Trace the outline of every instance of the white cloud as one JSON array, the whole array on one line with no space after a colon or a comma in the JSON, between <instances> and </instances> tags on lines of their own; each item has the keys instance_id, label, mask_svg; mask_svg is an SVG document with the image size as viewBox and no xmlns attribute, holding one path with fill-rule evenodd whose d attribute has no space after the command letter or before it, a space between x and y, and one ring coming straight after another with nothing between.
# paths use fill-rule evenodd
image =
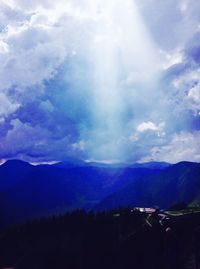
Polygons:
<instances>
[{"instance_id":1,"label":"white cloud","mask_svg":"<svg viewBox=\"0 0 200 269\"><path fill-rule=\"evenodd\" d=\"M183 88L187 87L191 85L193 86L195 83L199 82L200 78L200 68L196 67L198 68L191 68L187 70L183 73L177 76L176 77L172 82L175 87L181 89L179 90L184 92Z\"/></svg>"},{"instance_id":2,"label":"white cloud","mask_svg":"<svg viewBox=\"0 0 200 269\"><path fill-rule=\"evenodd\" d=\"M160 146L153 147L150 151L150 155L145 157L140 160L142 162L146 162L154 160L155 161L165 161L171 163L176 163L184 160L185 161L189 161L200 162L200 145L199 141L200 135L200 131L197 131L193 133L186 132L182 132L174 135L168 145Z\"/></svg>"},{"instance_id":3,"label":"white cloud","mask_svg":"<svg viewBox=\"0 0 200 269\"><path fill-rule=\"evenodd\" d=\"M188 5L187 1L183 1L180 5L180 9L182 13L186 13L188 9Z\"/></svg>"},{"instance_id":4,"label":"white cloud","mask_svg":"<svg viewBox=\"0 0 200 269\"><path fill-rule=\"evenodd\" d=\"M136 0L138 5L140 8L146 22L154 38L159 45L160 48L167 51L175 48L182 47L190 40L193 35L197 32L199 23L199 13L200 5L199 1L193 0L177 0L176 2L173 0L162 1L152 0Z\"/></svg>"},{"instance_id":5,"label":"white cloud","mask_svg":"<svg viewBox=\"0 0 200 269\"><path fill-rule=\"evenodd\" d=\"M42 101L39 107L40 107L40 109L44 110L42 111L50 112L50 113L55 111L55 108L49 100L45 100L47 101Z\"/></svg>"},{"instance_id":6,"label":"white cloud","mask_svg":"<svg viewBox=\"0 0 200 269\"><path fill-rule=\"evenodd\" d=\"M17 158L33 162L38 161L50 161L55 160L63 160L67 155L67 147L69 143L69 138L67 135L55 140L54 137L55 134L48 129L46 129L39 125L33 125L29 123L25 123L17 119L13 119L10 123L12 128L8 130L6 135L0 141L0 149L1 155L7 158Z\"/></svg>"},{"instance_id":7,"label":"white cloud","mask_svg":"<svg viewBox=\"0 0 200 269\"><path fill-rule=\"evenodd\" d=\"M9 48L8 44L1 40L0 43L0 54L8 53L9 52Z\"/></svg>"},{"instance_id":8,"label":"white cloud","mask_svg":"<svg viewBox=\"0 0 200 269\"><path fill-rule=\"evenodd\" d=\"M120 164L121 162L122 161L115 159L117 160L114 159L113 161L112 159L106 160L90 159L84 161L87 163L96 163L109 165L116 164Z\"/></svg>"},{"instance_id":9,"label":"white cloud","mask_svg":"<svg viewBox=\"0 0 200 269\"><path fill-rule=\"evenodd\" d=\"M165 123L163 122L158 125L157 125L154 123L150 121L146 122L144 122L138 125L137 127L137 131L142 133L150 130L151 131L160 131L165 127Z\"/></svg>"},{"instance_id":10,"label":"white cloud","mask_svg":"<svg viewBox=\"0 0 200 269\"><path fill-rule=\"evenodd\" d=\"M71 147L73 151L85 151L86 147L86 143L87 145L86 141L82 140L76 143L71 144L70 147Z\"/></svg>"},{"instance_id":11,"label":"white cloud","mask_svg":"<svg viewBox=\"0 0 200 269\"><path fill-rule=\"evenodd\" d=\"M3 93L0 93L0 118L5 117L14 112L20 107L20 105L16 103L10 101L8 97Z\"/></svg>"},{"instance_id":12,"label":"white cloud","mask_svg":"<svg viewBox=\"0 0 200 269\"><path fill-rule=\"evenodd\" d=\"M177 64L181 64L183 62L184 58L182 50L182 48L176 48L175 51L165 51L161 49L160 52L161 61L161 65L162 69L166 70L171 67Z\"/></svg>"},{"instance_id":13,"label":"white cloud","mask_svg":"<svg viewBox=\"0 0 200 269\"><path fill-rule=\"evenodd\" d=\"M7 48L7 57L0 58L0 62L2 63L0 70L1 88L9 88L15 85L19 88L24 89L28 88L35 85L40 85L46 80L50 79L54 74L56 70L64 60L66 56L66 51L62 44L60 44L53 40L49 39L46 33L40 30L32 28L28 28L17 33L16 32L9 36L8 40L7 40L10 50L9 52ZM46 41L44 41L46 35ZM4 45L4 50L6 48Z\"/></svg>"},{"instance_id":14,"label":"white cloud","mask_svg":"<svg viewBox=\"0 0 200 269\"><path fill-rule=\"evenodd\" d=\"M200 108L200 86L198 83L196 86L189 90L188 95L189 98L193 100L193 101L199 105L199 110Z\"/></svg>"},{"instance_id":15,"label":"white cloud","mask_svg":"<svg viewBox=\"0 0 200 269\"><path fill-rule=\"evenodd\" d=\"M200 110L200 71L199 67L195 65L194 67L191 67L184 70L181 73L176 75L170 82L171 84L170 91L168 94L170 97L170 101L173 105L171 110L176 111L176 113L187 113L190 111L192 111L194 115L198 114Z\"/></svg>"},{"instance_id":16,"label":"white cloud","mask_svg":"<svg viewBox=\"0 0 200 269\"><path fill-rule=\"evenodd\" d=\"M20 91L28 90L33 86L41 87L44 82L50 79L55 75L57 70L65 61L67 56L71 57L79 46L83 46L82 37L87 38L83 33L83 28L85 33L89 30L86 27L87 19L79 17L78 12L79 8L70 1L67 2L60 0L56 2L48 1L27 1L18 0L7 3L0 3L0 19L2 18L0 26L0 81L1 79L0 91L14 87ZM84 22L82 25L82 19ZM1 30L2 23L2 32Z\"/></svg>"}]
</instances>

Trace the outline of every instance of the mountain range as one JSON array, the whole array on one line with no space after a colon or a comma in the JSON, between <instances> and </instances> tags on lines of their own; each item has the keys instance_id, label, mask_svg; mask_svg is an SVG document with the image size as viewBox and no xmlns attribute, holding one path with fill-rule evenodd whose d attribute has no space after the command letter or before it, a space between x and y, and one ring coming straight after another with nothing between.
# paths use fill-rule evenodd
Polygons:
<instances>
[{"instance_id":1,"label":"mountain range","mask_svg":"<svg viewBox=\"0 0 200 269\"><path fill-rule=\"evenodd\" d=\"M154 162L143 164L130 164L127 166L123 164L115 165L101 165L97 163L73 162L66 161L50 165L34 165L18 160L10 160L0 166L0 216L1 221L0 225L4 225L37 217L59 214L77 209L96 210L109 210L117 207L138 206L144 207L157 206L162 208L166 208L178 202L193 203L197 204L200 199L200 164L196 163L184 162L172 165L167 163L158 163Z\"/></svg>"}]
</instances>

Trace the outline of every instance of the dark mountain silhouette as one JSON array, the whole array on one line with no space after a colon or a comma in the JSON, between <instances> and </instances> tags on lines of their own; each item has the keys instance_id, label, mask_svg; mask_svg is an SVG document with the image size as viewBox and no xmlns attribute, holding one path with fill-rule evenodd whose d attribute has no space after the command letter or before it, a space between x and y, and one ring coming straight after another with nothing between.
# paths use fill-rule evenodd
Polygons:
<instances>
[{"instance_id":1,"label":"dark mountain silhouette","mask_svg":"<svg viewBox=\"0 0 200 269\"><path fill-rule=\"evenodd\" d=\"M0 191L5 190L19 183L23 178L27 176L30 171L31 171L32 167L29 163L17 160L10 160L12 161L7 161L7 162L0 166Z\"/></svg>"},{"instance_id":2,"label":"dark mountain silhouette","mask_svg":"<svg viewBox=\"0 0 200 269\"><path fill-rule=\"evenodd\" d=\"M53 165L42 165L34 166L25 162L13 160L6 163L0 166L0 209L1 221L11 223L15 221L22 220L29 218L61 213L79 208L90 209L92 208L107 196L123 187L130 182L158 172L157 170L152 170L144 168L127 168L107 166L103 167L95 167L94 164L91 165L78 162L79 164L64 162Z\"/></svg>"},{"instance_id":3,"label":"dark mountain silhouette","mask_svg":"<svg viewBox=\"0 0 200 269\"><path fill-rule=\"evenodd\" d=\"M144 207L159 206L162 208L167 208L174 204L184 202L187 204L192 203L198 204L200 193L200 164L196 163L183 162L175 165L153 163L143 164L138 166L138 164L127 167L112 165L95 166L95 163L89 164L79 161L76 163L67 161L51 165L42 165L34 166L22 161L15 160L6 162L6 163L0 166L0 208L1 224L10 223L25 220L29 218L58 214L76 209L82 209L109 210L117 207L126 206L140 206Z\"/></svg>"},{"instance_id":4,"label":"dark mountain silhouette","mask_svg":"<svg viewBox=\"0 0 200 269\"><path fill-rule=\"evenodd\" d=\"M106 210L114 208L121 206L139 206L144 207L155 206L155 205L165 209L169 207L173 204L184 202L187 204L197 201L200 196L200 164L196 163L184 162L183 162L170 166L152 175L144 176L144 177L134 181L103 200L95 209L102 210Z\"/></svg>"},{"instance_id":5,"label":"dark mountain silhouette","mask_svg":"<svg viewBox=\"0 0 200 269\"><path fill-rule=\"evenodd\" d=\"M83 167L88 166L86 165L88 164L83 161L78 159L72 158L68 158L61 162L58 162L52 165L56 167L66 168L79 167Z\"/></svg>"}]
</instances>

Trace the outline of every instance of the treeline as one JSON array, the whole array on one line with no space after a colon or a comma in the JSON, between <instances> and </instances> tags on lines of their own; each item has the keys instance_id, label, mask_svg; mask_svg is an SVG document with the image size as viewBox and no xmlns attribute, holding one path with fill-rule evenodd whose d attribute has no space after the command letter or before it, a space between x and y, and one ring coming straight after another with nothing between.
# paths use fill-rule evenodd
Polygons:
<instances>
[{"instance_id":1,"label":"treeline","mask_svg":"<svg viewBox=\"0 0 200 269\"><path fill-rule=\"evenodd\" d=\"M199 214L185 218L181 218L177 220L173 220L161 225L158 214L152 215L152 226L150 226L146 220L148 216L146 213L142 213L128 209L121 209L107 213L97 213L81 211L77 211L60 216L50 218L31 221L23 225L19 225L9 229L0 235L0 268L9 267L19 269L49 269L53 268L74 269L105 269L109 268L124 269L185 269L191 267L189 269L198 268L200 234L198 228L200 224L200 218Z\"/></svg>"}]
</instances>

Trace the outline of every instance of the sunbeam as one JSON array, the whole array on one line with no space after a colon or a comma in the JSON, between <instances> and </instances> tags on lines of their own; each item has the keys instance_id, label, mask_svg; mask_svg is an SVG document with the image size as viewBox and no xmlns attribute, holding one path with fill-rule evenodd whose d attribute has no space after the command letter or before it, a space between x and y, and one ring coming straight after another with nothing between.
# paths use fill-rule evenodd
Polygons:
<instances>
[{"instance_id":1,"label":"sunbeam","mask_svg":"<svg viewBox=\"0 0 200 269\"><path fill-rule=\"evenodd\" d=\"M123 121L127 111L126 100L127 90L123 84L130 83L132 93L139 91L141 87L148 87L147 94L155 84L158 78L158 61L154 44L144 24L134 1L130 0L122 1L123 0L111 1L96 1L96 12L98 20L98 25L93 37L92 50L92 54L94 61L94 71L91 75L91 81L93 80L92 94L93 100L93 126L90 139L94 142L90 154L92 159L98 160L107 159L122 161L125 157L126 153L122 138L125 134Z\"/></svg>"}]
</instances>

